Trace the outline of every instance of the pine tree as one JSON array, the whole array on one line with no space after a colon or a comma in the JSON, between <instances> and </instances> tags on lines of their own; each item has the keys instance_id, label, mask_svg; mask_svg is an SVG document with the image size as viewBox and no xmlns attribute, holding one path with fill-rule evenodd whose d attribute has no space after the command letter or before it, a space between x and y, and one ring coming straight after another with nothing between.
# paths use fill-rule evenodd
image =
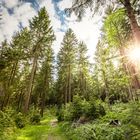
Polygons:
<instances>
[{"instance_id":1,"label":"pine tree","mask_svg":"<svg viewBox=\"0 0 140 140\"><path fill-rule=\"evenodd\" d=\"M62 46L58 54L57 67L58 74L57 83L57 91L58 91L60 95L59 98L63 98L62 99L65 104L72 101L72 97L73 97L72 93L72 89L73 77L75 69L76 56L77 44L77 40L75 36L75 35L71 29L68 29L68 30L65 35L63 39Z\"/></svg>"},{"instance_id":2,"label":"pine tree","mask_svg":"<svg viewBox=\"0 0 140 140\"><path fill-rule=\"evenodd\" d=\"M40 113L43 118L43 115L45 104L50 95L52 91L54 80L53 81L54 67L54 55L53 51L51 47L48 47L46 51L45 59L43 63L42 62L41 70L38 75L38 80L37 78L36 83L35 89L34 91L37 97L35 99L37 103L38 99L37 98L41 99L39 100L40 108Z\"/></svg>"},{"instance_id":3,"label":"pine tree","mask_svg":"<svg viewBox=\"0 0 140 140\"><path fill-rule=\"evenodd\" d=\"M31 41L32 47L32 60L31 58L32 63L32 67L30 75L29 84L27 88L27 93L26 91L25 99L24 112L27 113L29 108L29 104L30 98L32 91L34 81L37 69L38 64L38 60L44 56L45 49L50 46L53 41L55 38L52 28L50 25L50 22L49 17L45 8L42 8L38 13L38 15L33 18L30 22L30 33L32 37L32 43Z\"/></svg>"},{"instance_id":4,"label":"pine tree","mask_svg":"<svg viewBox=\"0 0 140 140\"><path fill-rule=\"evenodd\" d=\"M80 42L78 46L78 53L77 64L78 62L77 71L78 86L78 90L79 89L81 94L86 98L88 98L87 88L89 83L88 84L89 72L89 63L87 53L87 47L85 43L84 42Z\"/></svg>"}]
</instances>

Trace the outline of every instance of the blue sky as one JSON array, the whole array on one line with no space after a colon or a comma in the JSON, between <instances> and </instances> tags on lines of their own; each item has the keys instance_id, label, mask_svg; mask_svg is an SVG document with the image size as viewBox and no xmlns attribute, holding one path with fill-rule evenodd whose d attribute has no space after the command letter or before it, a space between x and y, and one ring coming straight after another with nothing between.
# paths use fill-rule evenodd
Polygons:
<instances>
[{"instance_id":1,"label":"blue sky","mask_svg":"<svg viewBox=\"0 0 140 140\"><path fill-rule=\"evenodd\" d=\"M61 45L62 40L66 30L70 27L74 32L79 40L84 41L87 45L89 52L88 50L88 55L92 56L95 50L96 45L98 41L98 38L100 34L100 30L99 29L101 26L100 17L94 17L94 19L91 15L91 12L87 9L86 15L81 22L76 22L76 17L73 13L71 17L66 17L65 12L64 14L64 9L72 6L71 0L0 0L2 18L0 26L0 42L2 42L6 38L9 42L11 39L12 35L23 27L29 26L28 21L30 19L37 14L37 12L40 8L45 6L47 10L56 36L56 40L53 44L53 47L56 54L58 52ZM91 61L93 59L90 57Z\"/></svg>"}]
</instances>

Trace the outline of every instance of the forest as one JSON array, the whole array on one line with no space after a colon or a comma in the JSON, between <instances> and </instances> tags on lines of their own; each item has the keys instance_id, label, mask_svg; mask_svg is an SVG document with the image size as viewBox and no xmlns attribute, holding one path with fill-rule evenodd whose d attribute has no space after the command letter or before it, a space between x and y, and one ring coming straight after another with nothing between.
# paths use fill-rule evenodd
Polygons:
<instances>
[{"instance_id":1,"label":"forest","mask_svg":"<svg viewBox=\"0 0 140 140\"><path fill-rule=\"evenodd\" d=\"M89 62L88 47L84 41L77 38L73 30L69 28L65 33L57 56L55 56L52 45L56 38L48 12L44 6L38 12L36 16L29 20L29 26L23 28L14 34L10 42L6 40L0 42L0 140L140 140L140 0L114 0L110 1L100 0L73 0L73 6L64 10L68 17L74 12L80 23L84 15L85 11L88 7L93 13L97 14L104 12L102 20L101 34L92 57L94 62Z\"/></svg>"}]
</instances>

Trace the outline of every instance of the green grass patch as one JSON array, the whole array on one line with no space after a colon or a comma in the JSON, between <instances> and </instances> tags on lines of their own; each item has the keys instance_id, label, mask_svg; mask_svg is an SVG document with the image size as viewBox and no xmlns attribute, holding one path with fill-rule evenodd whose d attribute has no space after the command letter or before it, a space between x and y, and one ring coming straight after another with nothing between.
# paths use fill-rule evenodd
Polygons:
<instances>
[{"instance_id":1,"label":"green grass patch","mask_svg":"<svg viewBox=\"0 0 140 140\"><path fill-rule=\"evenodd\" d=\"M7 138L7 140L46 140L50 139L55 140L66 140L65 135L64 137L63 133L59 127L59 124L56 123L54 126L51 124L52 121L56 119L55 116L50 115L48 112L46 112L43 117L40 124L36 125L28 125L22 129L17 129L12 137Z\"/></svg>"}]
</instances>

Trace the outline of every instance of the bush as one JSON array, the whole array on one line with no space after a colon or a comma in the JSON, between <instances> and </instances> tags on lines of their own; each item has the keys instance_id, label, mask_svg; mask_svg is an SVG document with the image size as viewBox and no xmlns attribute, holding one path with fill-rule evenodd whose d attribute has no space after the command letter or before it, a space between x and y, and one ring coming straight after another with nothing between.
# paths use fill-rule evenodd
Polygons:
<instances>
[{"instance_id":1,"label":"bush","mask_svg":"<svg viewBox=\"0 0 140 140\"><path fill-rule=\"evenodd\" d=\"M112 110L108 110L106 115L106 113L105 110L101 103L96 101L91 101L89 102L82 100L81 104L82 116L84 111L88 118L89 116L93 118L91 119L95 119L96 117L96 122L95 120L92 122L80 125L72 125L76 123L65 123L65 125L61 127L67 136L71 138L69 139L84 140L139 140L140 138L140 102L136 102L127 104L116 104L112 106ZM117 125L110 125L110 121L117 119L120 123Z\"/></svg>"},{"instance_id":2,"label":"bush","mask_svg":"<svg viewBox=\"0 0 140 140\"><path fill-rule=\"evenodd\" d=\"M2 111L0 111L0 128L9 127L14 125L14 123L10 115Z\"/></svg>"},{"instance_id":3,"label":"bush","mask_svg":"<svg viewBox=\"0 0 140 140\"><path fill-rule=\"evenodd\" d=\"M33 114L30 119L31 124L39 124L40 122L40 118L41 120L40 114Z\"/></svg>"},{"instance_id":4,"label":"bush","mask_svg":"<svg viewBox=\"0 0 140 140\"><path fill-rule=\"evenodd\" d=\"M56 115L57 117L57 119L60 123L60 121L64 121L64 107L57 109Z\"/></svg>"},{"instance_id":5,"label":"bush","mask_svg":"<svg viewBox=\"0 0 140 140\"><path fill-rule=\"evenodd\" d=\"M80 119L80 117L83 117L89 119L96 119L100 117L100 116L104 116L106 114L105 111L104 107L100 104L98 104L94 101L86 101L86 100L81 98L80 96L76 95L75 95L73 99L73 102L68 103L60 109L59 109L57 113L58 121L76 121Z\"/></svg>"},{"instance_id":6,"label":"bush","mask_svg":"<svg viewBox=\"0 0 140 140\"><path fill-rule=\"evenodd\" d=\"M21 128L25 127L25 123L26 125L25 120L25 119L22 113L19 112L15 117L15 123L17 128Z\"/></svg>"},{"instance_id":7,"label":"bush","mask_svg":"<svg viewBox=\"0 0 140 140\"><path fill-rule=\"evenodd\" d=\"M106 114L104 107L103 107L100 103L98 107L99 109L99 113L101 116L105 116Z\"/></svg>"},{"instance_id":8,"label":"bush","mask_svg":"<svg viewBox=\"0 0 140 140\"><path fill-rule=\"evenodd\" d=\"M7 139L7 137L11 135L12 134L13 134L15 128L15 124L13 119L13 115L14 111L10 109L6 109L5 111L0 111L0 139L3 140Z\"/></svg>"}]
</instances>

